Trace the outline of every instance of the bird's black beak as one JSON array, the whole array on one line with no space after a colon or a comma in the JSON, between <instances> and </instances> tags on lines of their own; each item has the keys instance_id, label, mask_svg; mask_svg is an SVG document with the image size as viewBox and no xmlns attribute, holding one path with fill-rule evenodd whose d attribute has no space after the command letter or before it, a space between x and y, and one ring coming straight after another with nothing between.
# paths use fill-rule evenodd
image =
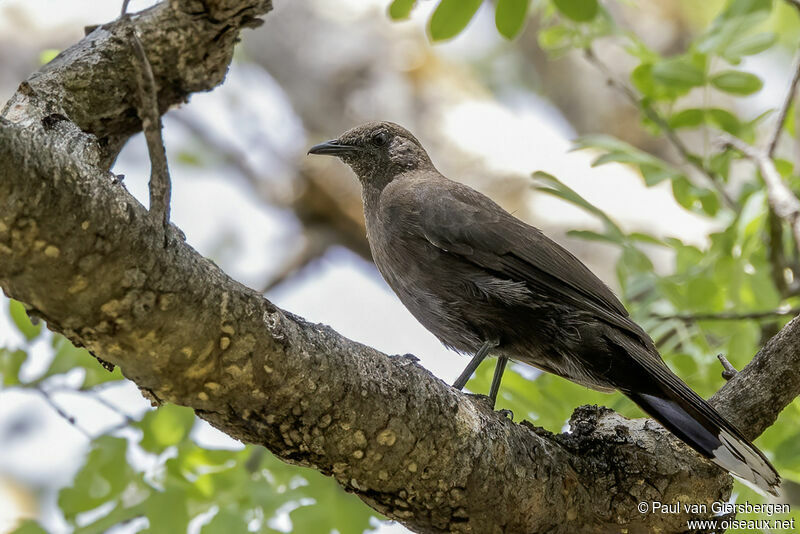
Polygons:
<instances>
[{"instance_id":1,"label":"bird's black beak","mask_svg":"<svg viewBox=\"0 0 800 534\"><path fill-rule=\"evenodd\" d=\"M308 154L329 155L333 155L337 156L353 152L359 148L357 146L342 144L336 138L316 145L309 149Z\"/></svg>"}]
</instances>

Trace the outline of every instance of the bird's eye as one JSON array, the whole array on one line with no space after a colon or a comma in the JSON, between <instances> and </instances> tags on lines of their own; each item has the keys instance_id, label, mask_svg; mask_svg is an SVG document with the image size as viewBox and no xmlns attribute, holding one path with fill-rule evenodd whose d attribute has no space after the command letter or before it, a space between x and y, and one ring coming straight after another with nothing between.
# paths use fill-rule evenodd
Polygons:
<instances>
[{"instance_id":1,"label":"bird's eye","mask_svg":"<svg viewBox=\"0 0 800 534\"><path fill-rule=\"evenodd\" d=\"M372 139L372 143L376 146L384 146L388 143L389 139L389 134L384 131L380 131L374 135Z\"/></svg>"}]
</instances>

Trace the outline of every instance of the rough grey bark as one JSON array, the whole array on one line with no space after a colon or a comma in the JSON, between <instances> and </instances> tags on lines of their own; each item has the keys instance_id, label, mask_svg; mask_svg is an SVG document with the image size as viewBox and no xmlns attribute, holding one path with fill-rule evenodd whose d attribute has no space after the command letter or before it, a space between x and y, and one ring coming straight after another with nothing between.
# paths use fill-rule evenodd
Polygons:
<instances>
[{"instance_id":1,"label":"rough grey bark","mask_svg":"<svg viewBox=\"0 0 800 534\"><path fill-rule=\"evenodd\" d=\"M122 369L153 401L184 404L233 438L263 445L283 459L331 475L374 508L419 532L531 532L680 531L685 529L685 514L639 514L638 501L709 502L728 497L732 480L647 419L627 420L607 409L586 407L574 412L571 434L554 435L526 423L516 424L487 408L481 401L453 390L406 356L388 356L286 312L230 278L184 243L178 229L171 228L166 249L160 226L107 170L126 138L140 128L134 105L136 96L123 23L113 23L97 29L21 85L0 119L0 285L8 295L25 303L52 328ZM174 1L156 6L134 18L155 74L162 112L194 91L209 89L222 81L239 30L270 9L270 2L255 0ZM795 347L800 323L795 319L715 397L716 405L751 437L760 434L799 391L800 380L783 380L787 373L796 378L800 364Z\"/></svg>"}]
</instances>

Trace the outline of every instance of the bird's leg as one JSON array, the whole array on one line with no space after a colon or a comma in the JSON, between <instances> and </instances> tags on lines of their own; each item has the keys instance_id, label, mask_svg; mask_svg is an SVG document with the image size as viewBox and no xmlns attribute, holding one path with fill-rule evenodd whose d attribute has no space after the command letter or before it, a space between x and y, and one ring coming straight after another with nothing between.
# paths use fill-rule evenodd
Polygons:
<instances>
[{"instance_id":1,"label":"bird's leg","mask_svg":"<svg viewBox=\"0 0 800 534\"><path fill-rule=\"evenodd\" d=\"M461 391L471 376L481 363L487 356L489 352L492 348L496 347L498 343L494 341L487 340L474 355L467 366L453 384L453 387Z\"/></svg>"},{"instance_id":2,"label":"bird's leg","mask_svg":"<svg viewBox=\"0 0 800 534\"><path fill-rule=\"evenodd\" d=\"M500 356L497 361L489 393L492 408L494 409L495 404L503 374L509 359L505 356Z\"/></svg>"}]
</instances>

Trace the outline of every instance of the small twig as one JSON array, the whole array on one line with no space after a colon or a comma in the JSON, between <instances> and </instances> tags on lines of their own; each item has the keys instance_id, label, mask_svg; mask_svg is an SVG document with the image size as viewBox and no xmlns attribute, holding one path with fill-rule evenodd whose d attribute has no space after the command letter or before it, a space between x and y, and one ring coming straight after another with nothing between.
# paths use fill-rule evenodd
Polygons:
<instances>
[{"instance_id":1,"label":"small twig","mask_svg":"<svg viewBox=\"0 0 800 534\"><path fill-rule=\"evenodd\" d=\"M130 0L123 0L120 17L124 17L127 15L127 11Z\"/></svg>"},{"instance_id":2,"label":"small twig","mask_svg":"<svg viewBox=\"0 0 800 534\"><path fill-rule=\"evenodd\" d=\"M88 395L96 402L119 415L123 419L120 422L104 429L104 430L95 436L91 436L88 432L84 431L84 434L91 439L95 439L100 436L113 434L122 429L130 426L138 422L135 418L129 415L100 395L100 389L95 386L95 388L84 390L77 390L72 388L60 386L57 386L49 389L49 393L60 391L80 395ZM69 421L74 425L74 418L71 418Z\"/></svg>"},{"instance_id":3,"label":"small twig","mask_svg":"<svg viewBox=\"0 0 800 534\"><path fill-rule=\"evenodd\" d=\"M137 420L109 401L98 394L96 394L88 390L87 393L89 393L92 399L105 407L119 415L123 419L126 424L133 424L137 422Z\"/></svg>"},{"instance_id":4,"label":"small twig","mask_svg":"<svg viewBox=\"0 0 800 534\"><path fill-rule=\"evenodd\" d=\"M597 57L591 47L584 48L586 59L594 65L606 78L608 84L623 93L633 105L641 109L648 118L657 125L665 134L667 138L686 162L702 174L719 194L727 206L733 209L736 207L736 203L729 195L712 171L705 167L698 156L690 152L684 143L663 117L649 104L642 101L635 91L625 83L617 79L607 66Z\"/></svg>"},{"instance_id":5,"label":"small twig","mask_svg":"<svg viewBox=\"0 0 800 534\"><path fill-rule=\"evenodd\" d=\"M177 122L183 126L203 143L223 157L226 162L235 168L265 203L283 206L288 204L286 197L271 181L264 178L263 173L250 164L246 153L233 145L224 141L213 134L210 128L206 128L197 120L185 113L176 113L170 117L171 121ZM273 147L268 143L261 147L271 151L271 156L279 160L281 164L287 167L292 165Z\"/></svg>"},{"instance_id":6,"label":"small twig","mask_svg":"<svg viewBox=\"0 0 800 534\"><path fill-rule=\"evenodd\" d=\"M169 221L171 182L167 162L167 157L162 135L161 115L159 110L156 84L152 69L143 46L132 24L127 27L127 36L131 44L134 60L133 65L137 80L139 102L138 111L147 145L151 164L151 172L149 185L150 201L150 214L153 220L160 224L164 231L165 247Z\"/></svg>"},{"instance_id":7,"label":"small twig","mask_svg":"<svg viewBox=\"0 0 800 534\"><path fill-rule=\"evenodd\" d=\"M773 161L765 152L729 134L723 132L719 135L725 144L737 150L744 156L754 162L759 169L766 186L769 205L778 217L788 222L792 230L793 236L796 244L800 244L800 201L785 183L777 170Z\"/></svg>"},{"instance_id":8,"label":"small twig","mask_svg":"<svg viewBox=\"0 0 800 534\"><path fill-rule=\"evenodd\" d=\"M729 320L733 321L766 319L778 317L792 316L796 316L800 315L800 308L791 308L787 309L781 309L742 313L730 312L701 313L691 314L653 315L650 316L659 320L671 320L675 319L687 322L693 322L707 320Z\"/></svg>"},{"instance_id":9,"label":"small twig","mask_svg":"<svg viewBox=\"0 0 800 534\"><path fill-rule=\"evenodd\" d=\"M87 438L91 441L93 437L88 431L78 424L74 416L72 416L67 413L57 404L48 391L39 387L34 388L34 391L38 392L49 406L62 418Z\"/></svg>"},{"instance_id":10,"label":"small twig","mask_svg":"<svg viewBox=\"0 0 800 534\"><path fill-rule=\"evenodd\" d=\"M767 156L771 158L773 155L780 138L787 115L795 96L800 79L800 51L794 58L792 69L793 71L793 76L778 115L777 122L772 132L766 153ZM796 5L800 5L800 0L798 0Z\"/></svg>"},{"instance_id":11,"label":"small twig","mask_svg":"<svg viewBox=\"0 0 800 534\"><path fill-rule=\"evenodd\" d=\"M738 372L721 352L717 357L724 369L722 373L722 377L726 380L729 380L735 376Z\"/></svg>"},{"instance_id":12,"label":"small twig","mask_svg":"<svg viewBox=\"0 0 800 534\"><path fill-rule=\"evenodd\" d=\"M114 412L124 419L124 424L133 424L137 422L137 420L109 401L100 395L100 390L94 389L76 389L64 386L58 386L49 388L49 392L60 392L69 393L86 396L110 410Z\"/></svg>"},{"instance_id":13,"label":"small twig","mask_svg":"<svg viewBox=\"0 0 800 534\"><path fill-rule=\"evenodd\" d=\"M332 240L323 236L325 229L305 228L305 242L300 250L294 253L281 267L278 272L273 274L263 285L260 290L263 295L290 279L311 263L323 256L326 250L330 247Z\"/></svg>"}]
</instances>

